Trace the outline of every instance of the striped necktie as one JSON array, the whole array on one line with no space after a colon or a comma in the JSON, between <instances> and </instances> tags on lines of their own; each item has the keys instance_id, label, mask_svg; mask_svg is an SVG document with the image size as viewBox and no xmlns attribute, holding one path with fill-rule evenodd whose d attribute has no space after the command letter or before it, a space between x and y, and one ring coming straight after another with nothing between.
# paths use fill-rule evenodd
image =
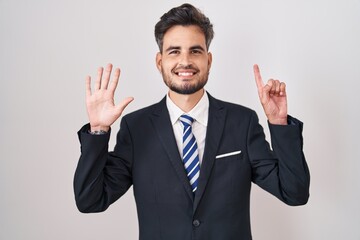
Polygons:
<instances>
[{"instance_id":1,"label":"striped necktie","mask_svg":"<svg viewBox=\"0 0 360 240\"><path fill-rule=\"evenodd\" d=\"M193 192L195 193L196 190L198 185L198 180L200 172L200 163L199 159L198 148L195 137L192 132L192 124L194 120L194 119L187 115L181 115L180 120L184 127L183 130L183 163Z\"/></svg>"}]
</instances>

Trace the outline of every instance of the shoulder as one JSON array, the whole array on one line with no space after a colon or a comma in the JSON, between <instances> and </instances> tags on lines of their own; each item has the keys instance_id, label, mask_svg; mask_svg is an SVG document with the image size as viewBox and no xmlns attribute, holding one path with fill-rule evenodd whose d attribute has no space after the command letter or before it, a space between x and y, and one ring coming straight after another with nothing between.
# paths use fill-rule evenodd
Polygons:
<instances>
[{"instance_id":1,"label":"shoulder","mask_svg":"<svg viewBox=\"0 0 360 240\"><path fill-rule=\"evenodd\" d=\"M209 114L209 121L220 122L217 119L224 121L225 127L224 133L225 132L228 134L236 134L242 132L245 137L249 129L255 126L259 123L257 115L254 110L249 108L242 105L220 100L213 98L209 96L210 103Z\"/></svg>"},{"instance_id":2,"label":"shoulder","mask_svg":"<svg viewBox=\"0 0 360 240\"><path fill-rule=\"evenodd\" d=\"M245 116L251 116L255 114L256 116L256 112L252 109L248 107L238 104L221 100L215 98L208 94L209 98L210 108L212 108L225 109L228 114L233 114Z\"/></svg>"},{"instance_id":3,"label":"shoulder","mask_svg":"<svg viewBox=\"0 0 360 240\"><path fill-rule=\"evenodd\" d=\"M124 115L122 119L128 122L136 122L144 120L148 120L148 117L159 112L163 111L167 111L166 104L166 99L164 98L159 102L140 109L134 111L125 115Z\"/></svg>"}]
</instances>

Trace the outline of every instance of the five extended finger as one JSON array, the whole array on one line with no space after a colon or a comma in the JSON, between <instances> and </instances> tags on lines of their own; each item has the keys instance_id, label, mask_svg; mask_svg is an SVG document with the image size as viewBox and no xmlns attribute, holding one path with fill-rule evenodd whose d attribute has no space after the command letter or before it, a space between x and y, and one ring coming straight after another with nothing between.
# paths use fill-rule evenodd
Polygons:
<instances>
[{"instance_id":1,"label":"five extended finger","mask_svg":"<svg viewBox=\"0 0 360 240\"><path fill-rule=\"evenodd\" d=\"M112 69L112 64L109 63L106 67L103 77L101 81L101 89L105 90L107 89L110 78L111 73Z\"/></svg>"},{"instance_id":2,"label":"five extended finger","mask_svg":"<svg viewBox=\"0 0 360 240\"><path fill-rule=\"evenodd\" d=\"M130 103L135 99L132 97L128 97L124 99L121 103L117 105L117 110L119 111L120 115L126 107L127 107L129 103Z\"/></svg>"},{"instance_id":3,"label":"five extended finger","mask_svg":"<svg viewBox=\"0 0 360 240\"><path fill-rule=\"evenodd\" d=\"M90 97L91 95L91 78L92 77L88 76L86 78L86 97Z\"/></svg>"},{"instance_id":4,"label":"five extended finger","mask_svg":"<svg viewBox=\"0 0 360 240\"><path fill-rule=\"evenodd\" d=\"M103 67L99 67L97 73L97 78L95 82L95 86L94 87L95 91L100 89L102 76L103 74Z\"/></svg>"},{"instance_id":5,"label":"five extended finger","mask_svg":"<svg viewBox=\"0 0 360 240\"><path fill-rule=\"evenodd\" d=\"M117 87L120 75L120 69L118 68L116 68L114 72L114 74L113 79L109 85L108 89L113 93L111 94L114 94L116 87Z\"/></svg>"}]
</instances>

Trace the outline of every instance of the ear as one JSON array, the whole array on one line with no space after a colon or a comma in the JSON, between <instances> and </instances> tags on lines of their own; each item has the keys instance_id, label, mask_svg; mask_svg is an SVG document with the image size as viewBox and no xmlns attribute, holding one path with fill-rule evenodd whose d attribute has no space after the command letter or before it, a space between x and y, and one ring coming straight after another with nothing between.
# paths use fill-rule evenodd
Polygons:
<instances>
[{"instance_id":1,"label":"ear","mask_svg":"<svg viewBox=\"0 0 360 240\"><path fill-rule=\"evenodd\" d=\"M162 55L159 51L156 55L156 66L161 73L162 71L162 64L161 66L162 62Z\"/></svg>"},{"instance_id":2,"label":"ear","mask_svg":"<svg viewBox=\"0 0 360 240\"><path fill-rule=\"evenodd\" d=\"M208 69L210 70L212 63L212 53L210 52L208 52Z\"/></svg>"}]
</instances>

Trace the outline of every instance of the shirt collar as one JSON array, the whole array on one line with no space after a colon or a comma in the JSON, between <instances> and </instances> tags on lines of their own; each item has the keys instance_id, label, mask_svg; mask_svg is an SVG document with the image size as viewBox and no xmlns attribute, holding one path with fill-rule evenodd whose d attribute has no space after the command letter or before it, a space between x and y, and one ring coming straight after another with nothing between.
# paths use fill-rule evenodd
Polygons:
<instances>
[{"instance_id":1,"label":"shirt collar","mask_svg":"<svg viewBox=\"0 0 360 240\"><path fill-rule=\"evenodd\" d=\"M186 114L190 115L193 118L202 125L207 126L208 121L209 103L209 99L207 94L205 90L204 93L200 100L195 106L195 107L188 112L189 113L184 113L170 98L168 94L167 95L166 100L166 104L169 112L170 118L172 125L174 125L180 117L181 115Z\"/></svg>"}]
</instances>

